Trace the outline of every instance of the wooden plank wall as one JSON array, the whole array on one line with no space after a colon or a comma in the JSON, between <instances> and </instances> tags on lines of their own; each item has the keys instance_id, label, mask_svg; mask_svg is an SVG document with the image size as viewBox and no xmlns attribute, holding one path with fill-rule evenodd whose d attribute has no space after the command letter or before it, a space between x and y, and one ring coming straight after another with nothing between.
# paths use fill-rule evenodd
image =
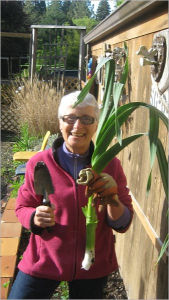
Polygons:
<instances>
[{"instance_id":1,"label":"wooden plank wall","mask_svg":"<svg viewBox=\"0 0 169 300\"><path fill-rule=\"evenodd\" d=\"M135 212L133 223L127 233L123 234L116 234L117 238L116 247L120 270L122 276L127 290L129 299L168 299L168 280L167 276L168 264L162 260L156 265L159 251L152 243L138 217ZM128 184L132 192L155 231L163 242L167 232L167 220L166 216L167 208L167 201L166 201L158 165L156 160L153 170L152 179L152 186L150 194L146 198L146 188L150 167L148 138L142 137L129 146L119 156L127 178ZM156 14L145 20L133 22L129 27L124 29L113 35L108 37L91 47L93 57L96 58L102 54L103 43L111 44L112 49L117 46L123 46L123 41L127 42L129 53L129 62L130 66L129 79L127 90L127 101L141 101L150 103L151 85L151 81L150 66L141 67L139 63L139 57L136 53L141 45L151 48L154 33L168 28L168 16L167 12L162 12L159 16L157 11ZM141 108L132 114L132 117L123 129L124 136L140 132L145 132L148 128L148 113L145 108ZM167 153L167 145L168 145L166 128L160 123L160 136Z\"/></svg>"}]
</instances>

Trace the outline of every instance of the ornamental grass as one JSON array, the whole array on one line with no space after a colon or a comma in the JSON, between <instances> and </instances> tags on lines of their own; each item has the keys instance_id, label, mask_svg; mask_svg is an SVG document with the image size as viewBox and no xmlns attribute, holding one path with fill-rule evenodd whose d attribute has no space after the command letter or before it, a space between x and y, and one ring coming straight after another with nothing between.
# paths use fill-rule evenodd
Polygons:
<instances>
[{"instance_id":1,"label":"ornamental grass","mask_svg":"<svg viewBox=\"0 0 169 300\"><path fill-rule=\"evenodd\" d=\"M8 95L12 99L10 108L17 117L19 126L20 129L24 124L28 125L29 134L37 136L44 136L47 131L51 131L51 134L55 134L59 131L58 118L57 114L59 102L62 96L62 93L58 93L55 88L52 84L52 82L46 82L38 80L35 76L32 83L30 79L23 79L22 81L16 80L10 88Z\"/></svg>"}]
</instances>

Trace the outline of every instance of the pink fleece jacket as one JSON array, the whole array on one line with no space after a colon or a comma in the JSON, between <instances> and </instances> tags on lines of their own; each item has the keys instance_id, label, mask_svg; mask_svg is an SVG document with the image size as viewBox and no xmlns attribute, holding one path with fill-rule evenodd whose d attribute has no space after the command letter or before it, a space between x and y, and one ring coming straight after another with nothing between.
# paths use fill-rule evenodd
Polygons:
<instances>
[{"instance_id":1,"label":"pink fleece jacket","mask_svg":"<svg viewBox=\"0 0 169 300\"><path fill-rule=\"evenodd\" d=\"M108 226L106 215L106 210L101 212L97 211L99 221L97 226L96 235L95 262L88 271L82 270L81 265L85 250L85 218L82 211L82 207L86 205L87 199L85 196L85 187L81 185L77 185L74 180L67 172L63 170L55 160L52 153L52 149L48 149L33 156L28 162L25 178L25 182L19 190L16 207L16 215L23 226L28 229L31 229L31 224L32 216L35 211L36 207L42 204L42 197L36 195L34 189L34 167L38 161L44 161L48 167L54 187L54 193L49 196L50 201L55 205L55 225L50 233L46 230L41 230L40 234L31 233L29 244L23 255L23 257L18 266L20 270L28 274L36 277L52 279L60 281L69 281L77 279L83 279L96 278L108 275L118 267L115 251L114 242L114 238L112 228ZM126 187L126 179L119 160L115 157L103 171L114 177L118 185L119 197L122 202L127 206L129 210L133 213L131 198L128 194L128 190ZM120 231L125 232L128 227Z\"/></svg>"}]
</instances>

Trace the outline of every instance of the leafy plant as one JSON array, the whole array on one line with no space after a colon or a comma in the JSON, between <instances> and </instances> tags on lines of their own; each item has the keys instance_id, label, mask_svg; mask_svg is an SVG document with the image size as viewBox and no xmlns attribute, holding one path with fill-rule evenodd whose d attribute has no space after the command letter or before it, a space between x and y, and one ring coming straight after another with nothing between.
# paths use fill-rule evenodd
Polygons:
<instances>
[{"instance_id":1,"label":"leafy plant","mask_svg":"<svg viewBox=\"0 0 169 300\"><path fill-rule=\"evenodd\" d=\"M18 191L20 187L24 182L24 175L20 175L17 179L17 180L11 182L11 190L10 197L15 198L17 197Z\"/></svg>"},{"instance_id":2,"label":"leafy plant","mask_svg":"<svg viewBox=\"0 0 169 300\"><path fill-rule=\"evenodd\" d=\"M62 281L57 289L57 290L53 295L54 298L59 299L69 299L69 295L68 284L66 281Z\"/></svg>"},{"instance_id":3,"label":"leafy plant","mask_svg":"<svg viewBox=\"0 0 169 300\"><path fill-rule=\"evenodd\" d=\"M10 280L8 281L4 283L3 282L3 287L6 288L10 285Z\"/></svg>"},{"instance_id":4,"label":"leafy plant","mask_svg":"<svg viewBox=\"0 0 169 300\"><path fill-rule=\"evenodd\" d=\"M16 138L16 141L12 149L13 153L22 151L26 151L30 149L35 146L36 143L38 143L38 137L34 136L30 136L28 129L28 125L26 124L24 124L21 128L20 136ZM20 175L20 176L10 182L11 184L11 191L10 196L15 198L16 196L17 198L18 190L23 183L24 181L24 175ZM12 166L13 172L14 173L17 166L22 162L18 161L14 161Z\"/></svg>"},{"instance_id":5,"label":"leafy plant","mask_svg":"<svg viewBox=\"0 0 169 300\"><path fill-rule=\"evenodd\" d=\"M21 131L20 133L20 137L18 137L16 138L16 142L13 146L13 152L24 151L25 151L32 147L31 146L32 142L36 140L38 138L34 136L30 136L28 128L28 124L27 123L22 125L20 131Z\"/></svg>"},{"instance_id":6,"label":"leafy plant","mask_svg":"<svg viewBox=\"0 0 169 300\"><path fill-rule=\"evenodd\" d=\"M74 105L74 107L83 101L88 92L89 92L97 73L105 63L105 88L103 101L103 105L101 110L101 114L96 135L95 146L91 161L92 169L98 173L100 173L106 166L118 153L135 140L142 136L146 136L149 138L150 152L150 173L147 184L147 191L149 191L151 186L151 175L152 169L156 155L157 155L161 176L166 197L168 197L168 167L167 160L163 146L158 136L159 134L159 120L160 118L168 130L168 120L164 114L153 106L143 102L134 102L119 106L119 102L128 74L128 53L126 43L124 46L126 54L126 61L119 82L114 82L115 74L115 61L112 57L103 58L99 65L98 65L94 74L80 93L77 101ZM140 107L146 107L149 111L149 127L148 132L138 133L123 139L121 131L121 127L127 120L131 113ZM95 237L92 230L87 230L88 226L95 228L96 226L96 215L94 211L96 209L91 205L92 201L89 197L87 206L83 209L86 220L86 250L85 254L90 250L94 251ZM118 142L109 148L112 140L116 135ZM166 237L165 246L168 242L168 238Z\"/></svg>"}]
</instances>

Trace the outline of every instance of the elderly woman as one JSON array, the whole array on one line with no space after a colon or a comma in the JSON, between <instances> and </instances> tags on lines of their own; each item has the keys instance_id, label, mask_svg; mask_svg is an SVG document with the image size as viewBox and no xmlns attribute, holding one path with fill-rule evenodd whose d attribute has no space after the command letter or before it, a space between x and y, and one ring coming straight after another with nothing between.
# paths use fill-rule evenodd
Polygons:
<instances>
[{"instance_id":1,"label":"elderly woman","mask_svg":"<svg viewBox=\"0 0 169 300\"><path fill-rule=\"evenodd\" d=\"M8 299L49 299L59 285L61 281L68 281L69 287L69 295L70 299L101 299L103 296L103 289L106 283L107 277L111 272L118 269L114 245L115 241L112 229L118 232L125 232L128 228L131 222L133 213L129 191L126 186L126 179L119 160L115 157L103 171L110 175L106 179L102 187L103 191L107 189L107 180L110 186L118 187L118 195L115 200L109 196L109 200L106 204L104 209L98 210L99 203L96 203L97 216L99 221L97 226L96 235L95 250L96 254L95 261L88 271L81 268L83 258L85 249L85 218L82 211L82 207L86 205L87 199L85 192L85 186L77 185L77 180L80 170L90 166L90 162L94 147L92 138L97 128L99 115L99 111L97 103L93 95L88 94L82 102L73 109L73 106L80 92L77 91L64 96L61 100L58 112L59 121L60 125L61 137L54 141L52 148L46 150L37 154L31 158L27 164L25 182L19 190L16 207L16 214L22 225L26 228L31 230L31 237L27 248L18 266L19 270ZM36 195L34 188L34 169L38 161L43 161L48 167L52 180L54 188L54 193L49 196L51 207L42 205L42 197ZM90 190L98 194L94 184L90 186ZM46 229L52 227L52 231Z\"/></svg>"}]
</instances>

